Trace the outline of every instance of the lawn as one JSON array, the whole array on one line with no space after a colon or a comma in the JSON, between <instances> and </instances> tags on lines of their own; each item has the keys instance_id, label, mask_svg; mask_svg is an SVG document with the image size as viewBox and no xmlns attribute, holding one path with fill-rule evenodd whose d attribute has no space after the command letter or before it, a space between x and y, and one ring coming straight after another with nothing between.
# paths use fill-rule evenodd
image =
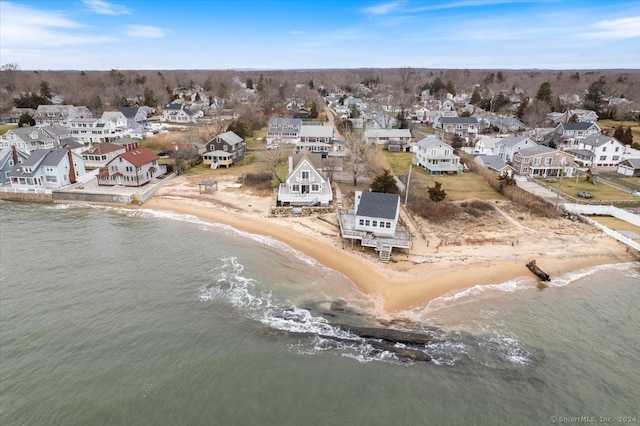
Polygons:
<instances>
[{"instance_id":1,"label":"lawn","mask_svg":"<svg viewBox=\"0 0 640 426\"><path fill-rule=\"evenodd\" d=\"M475 174L470 172L454 175L430 175L425 171L417 167L413 167L411 182L410 194L416 192L428 196L427 192L429 187L433 187L436 181L441 183L447 194L446 200L452 201L475 200L502 200L504 197L487 184L482 178Z\"/></svg>"},{"instance_id":2,"label":"lawn","mask_svg":"<svg viewBox=\"0 0 640 426\"><path fill-rule=\"evenodd\" d=\"M630 223L614 217L608 216L589 216L589 218L596 222L608 227L609 228L617 231L626 230L631 231L639 235L640 235L640 226L636 226Z\"/></svg>"},{"instance_id":3,"label":"lawn","mask_svg":"<svg viewBox=\"0 0 640 426\"><path fill-rule=\"evenodd\" d=\"M2 135L6 133L9 130L17 128L17 124L0 124L0 135Z\"/></svg>"},{"instance_id":4,"label":"lawn","mask_svg":"<svg viewBox=\"0 0 640 426\"><path fill-rule=\"evenodd\" d=\"M610 120L601 120L597 121L597 124L603 132L612 137L616 129L621 123L624 128L630 127L632 132L633 138L634 143L640 143L640 124L635 121L622 121Z\"/></svg>"},{"instance_id":5,"label":"lawn","mask_svg":"<svg viewBox=\"0 0 640 426\"><path fill-rule=\"evenodd\" d=\"M457 175L430 175L424 170L419 167L412 167L411 186L410 191L416 191L422 194L427 194L428 187L432 187L436 181L441 182L443 188L447 193L447 200L452 201L470 200L474 199L487 200L499 200L504 198L489 186L482 178L473 173L464 173ZM409 170L409 165L414 154L410 153L392 153L385 150L380 152L386 160L392 172L396 176L404 176L408 174Z\"/></svg>"},{"instance_id":6,"label":"lawn","mask_svg":"<svg viewBox=\"0 0 640 426\"><path fill-rule=\"evenodd\" d=\"M541 183L557 189L566 194L579 200L585 200L576 195L580 192L587 192L593 195L592 201L634 201L640 203L640 197L634 195L602 183L595 185L589 182L585 181L583 177L579 177L576 182L576 178L567 178L553 182L549 182L544 179L537 180Z\"/></svg>"}]
</instances>

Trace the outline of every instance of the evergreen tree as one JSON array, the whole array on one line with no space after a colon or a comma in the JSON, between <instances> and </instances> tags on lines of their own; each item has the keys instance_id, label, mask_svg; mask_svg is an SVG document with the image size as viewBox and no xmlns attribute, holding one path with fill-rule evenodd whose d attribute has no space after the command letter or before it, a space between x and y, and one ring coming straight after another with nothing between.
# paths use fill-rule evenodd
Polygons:
<instances>
[{"instance_id":1,"label":"evergreen tree","mask_svg":"<svg viewBox=\"0 0 640 426\"><path fill-rule=\"evenodd\" d=\"M617 139L618 141L623 142L623 140L625 136L625 130L621 123L615 130L613 137Z\"/></svg>"},{"instance_id":2,"label":"evergreen tree","mask_svg":"<svg viewBox=\"0 0 640 426\"><path fill-rule=\"evenodd\" d=\"M19 127L26 127L35 126L36 122L33 118L29 113L22 113L19 119L18 126Z\"/></svg>"},{"instance_id":3,"label":"evergreen tree","mask_svg":"<svg viewBox=\"0 0 640 426\"><path fill-rule=\"evenodd\" d=\"M474 89L474 90L471 97L470 102L473 105L478 105L481 101L482 99L479 88L477 85Z\"/></svg>"},{"instance_id":4,"label":"evergreen tree","mask_svg":"<svg viewBox=\"0 0 640 426\"><path fill-rule=\"evenodd\" d=\"M247 78L246 84L246 88L248 89L252 89L254 88L253 83L251 78L249 78L251 77Z\"/></svg>"},{"instance_id":5,"label":"evergreen tree","mask_svg":"<svg viewBox=\"0 0 640 426\"><path fill-rule=\"evenodd\" d=\"M390 193L397 194L399 191L395 178L390 172L389 170L385 169L382 175L379 175L374 178L370 186L372 192L386 193Z\"/></svg>"},{"instance_id":6,"label":"evergreen tree","mask_svg":"<svg viewBox=\"0 0 640 426\"><path fill-rule=\"evenodd\" d=\"M543 101L550 105L552 104L552 93L551 86L549 82L543 82L540 86L537 92L536 97L537 100Z\"/></svg>"},{"instance_id":7,"label":"evergreen tree","mask_svg":"<svg viewBox=\"0 0 640 426\"><path fill-rule=\"evenodd\" d=\"M52 98L52 94L50 86L48 82L43 80L40 84L40 96L41 96L47 99L51 99Z\"/></svg>"},{"instance_id":8,"label":"evergreen tree","mask_svg":"<svg viewBox=\"0 0 640 426\"><path fill-rule=\"evenodd\" d=\"M433 187L428 187L428 193L429 197L432 201L437 202L443 201L446 197L446 192L445 190L441 188L441 182L437 181L436 180Z\"/></svg>"},{"instance_id":9,"label":"evergreen tree","mask_svg":"<svg viewBox=\"0 0 640 426\"><path fill-rule=\"evenodd\" d=\"M627 127L627 128L624 133L624 138L620 141L627 145L632 145L634 144L633 140L633 136L632 132L631 127Z\"/></svg>"},{"instance_id":10,"label":"evergreen tree","mask_svg":"<svg viewBox=\"0 0 640 426\"><path fill-rule=\"evenodd\" d=\"M317 118L318 116L319 115L317 102L313 101L311 104L309 115L309 118Z\"/></svg>"},{"instance_id":11,"label":"evergreen tree","mask_svg":"<svg viewBox=\"0 0 640 426\"><path fill-rule=\"evenodd\" d=\"M505 80L502 72L500 71L498 71L498 73L496 75L497 82L500 83L504 81Z\"/></svg>"}]
</instances>

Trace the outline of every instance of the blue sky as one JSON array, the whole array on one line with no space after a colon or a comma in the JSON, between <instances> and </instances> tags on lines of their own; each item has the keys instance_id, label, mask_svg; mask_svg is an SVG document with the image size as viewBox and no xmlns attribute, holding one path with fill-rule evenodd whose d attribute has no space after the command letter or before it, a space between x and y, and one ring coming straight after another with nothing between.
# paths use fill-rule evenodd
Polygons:
<instances>
[{"instance_id":1,"label":"blue sky","mask_svg":"<svg viewBox=\"0 0 640 426\"><path fill-rule=\"evenodd\" d=\"M0 1L0 64L16 63L24 70L195 69L246 69L381 68L410 67L418 68L521 69L539 68L570 69L640 68L640 0L544 0L534 1L512 0L384 1L328 0L253 1L203 0L146 1L118 0L22 1Z\"/></svg>"}]
</instances>

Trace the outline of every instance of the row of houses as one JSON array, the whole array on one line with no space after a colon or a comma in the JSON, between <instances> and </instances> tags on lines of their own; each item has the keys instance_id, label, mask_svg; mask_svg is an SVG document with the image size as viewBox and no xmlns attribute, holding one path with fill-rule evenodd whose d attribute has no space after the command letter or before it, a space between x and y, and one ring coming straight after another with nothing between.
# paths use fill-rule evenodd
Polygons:
<instances>
[{"instance_id":1,"label":"row of houses","mask_svg":"<svg viewBox=\"0 0 640 426\"><path fill-rule=\"evenodd\" d=\"M108 145L108 149L86 151L79 155L69 147L61 147L39 148L29 152L18 150L16 146L0 148L0 185L10 185L13 190L27 191L56 190L77 182L85 177L88 165L99 165L97 176L98 185L118 185L134 187L144 186L154 178L166 175L167 167L159 163L159 156L147 148L140 148L134 143L125 142L121 144L107 143L99 146Z\"/></svg>"}]
</instances>

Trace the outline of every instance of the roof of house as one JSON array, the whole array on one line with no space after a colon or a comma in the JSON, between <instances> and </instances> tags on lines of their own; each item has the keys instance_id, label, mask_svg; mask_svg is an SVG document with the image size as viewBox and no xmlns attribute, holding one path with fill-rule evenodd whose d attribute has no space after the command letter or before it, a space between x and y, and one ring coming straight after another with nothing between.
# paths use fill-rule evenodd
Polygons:
<instances>
[{"instance_id":1,"label":"roof of house","mask_svg":"<svg viewBox=\"0 0 640 426\"><path fill-rule=\"evenodd\" d=\"M314 153L310 152L307 148L303 148L300 152L292 155L293 170L291 171L295 171L298 167L302 161L307 160L316 170L320 170L322 167L322 153Z\"/></svg>"},{"instance_id":2,"label":"roof of house","mask_svg":"<svg viewBox=\"0 0 640 426\"><path fill-rule=\"evenodd\" d=\"M279 117L275 118L270 118L268 123L269 127L280 127L285 125L302 126L302 120L298 118L284 118Z\"/></svg>"},{"instance_id":3,"label":"roof of house","mask_svg":"<svg viewBox=\"0 0 640 426\"><path fill-rule=\"evenodd\" d=\"M411 138L411 133L410 129L366 129L364 132L365 138L372 137L382 137L403 138Z\"/></svg>"},{"instance_id":4,"label":"roof of house","mask_svg":"<svg viewBox=\"0 0 640 426\"><path fill-rule=\"evenodd\" d=\"M129 118L133 118L136 116L140 109L140 107L122 107L121 106L120 111L125 117Z\"/></svg>"},{"instance_id":5,"label":"roof of house","mask_svg":"<svg viewBox=\"0 0 640 426\"><path fill-rule=\"evenodd\" d=\"M433 147L442 145L446 146L450 146L441 140L433 136L429 136L429 137L423 139L419 141L418 140L417 146L422 149L426 150Z\"/></svg>"},{"instance_id":6,"label":"roof of house","mask_svg":"<svg viewBox=\"0 0 640 426\"><path fill-rule=\"evenodd\" d=\"M556 149L552 148L542 145L538 145L533 147L523 149L517 152L523 157L530 157L538 155L546 154L554 152L557 153L562 153Z\"/></svg>"},{"instance_id":7,"label":"roof of house","mask_svg":"<svg viewBox=\"0 0 640 426\"><path fill-rule=\"evenodd\" d=\"M10 172L9 171L9 176L20 176L25 177L34 176L38 169L43 166L58 166L63 158L67 155L68 151L66 149L58 148L54 148L52 149L37 149L32 152L30 156L21 163ZM24 172L25 167L31 167L33 168L32 172Z\"/></svg>"},{"instance_id":8,"label":"roof of house","mask_svg":"<svg viewBox=\"0 0 640 426\"><path fill-rule=\"evenodd\" d=\"M4 147L0 148L0 169L3 168L8 161L13 158L13 149L15 149L15 145L14 147ZM16 149L17 155L23 159L25 159L29 157L29 155L21 151Z\"/></svg>"},{"instance_id":9,"label":"roof of house","mask_svg":"<svg viewBox=\"0 0 640 426\"><path fill-rule=\"evenodd\" d=\"M562 123L558 125L561 126L566 130L571 131L588 130L596 124L589 122L568 122L566 123Z\"/></svg>"},{"instance_id":10,"label":"roof of house","mask_svg":"<svg viewBox=\"0 0 640 426\"><path fill-rule=\"evenodd\" d=\"M496 146L500 146L513 147L518 144L524 142L522 141L529 140L531 143L536 144L527 136L511 136L501 139L497 142L496 141Z\"/></svg>"},{"instance_id":11,"label":"roof of house","mask_svg":"<svg viewBox=\"0 0 640 426\"><path fill-rule=\"evenodd\" d=\"M441 117L439 121L443 124L478 124L478 121L476 117Z\"/></svg>"},{"instance_id":12,"label":"roof of house","mask_svg":"<svg viewBox=\"0 0 640 426\"><path fill-rule=\"evenodd\" d=\"M593 157L594 155L595 154L591 151L586 149L575 149L565 151L573 155L579 155L585 157Z\"/></svg>"},{"instance_id":13,"label":"roof of house","mask_svg":"<svg viewBox=\"0 0 640 426\"><path fill-rule=\"evenodd\" d=\"M132 164L137 167L144 165L160 158L154 152L147 148L137 148L130 151L123 153L119 156Z\"/></svg>"},{"instance_id":14,"label":"roof of house","mask_svg":"<svg viewBox=\"0 0 640 426\"><path fill-rule=\"evenodd\" d=\"M238 135L231 131L228 131L218 135L217 137L230 145L236 145L243 142L245 140Z\"/></svg>"},{"instance_id":15,"label":"roof of house","mask_svg":"<svg viewBox=\"0 0 640 426\"><path fill-rule=\"evenodd\" d=\"M356 214L358 216L363 216L390 219L395 219L399 203L400 198L398 194L394 194L374 192L364 191L361 195Z\"/></svg>"},{"instance_id":16,"label":"roof of house","mask_svg":"<svg viewBox=\"0 0 640 426\"><path fill-rule=\"evenodd\" d=\"M476 157L479 162L488 168L498 171L502 170L502 169L510 167L500 156L496 155L483 155Z\"/></svg>"},{"instance_id":17,"label":"roof of house","mask_svg":"<svg viewBox=\"0 0 640 426\"><path fill-rule=\"evenodd\" d=\"M110 153L116 151L120 151L124 149L123 146L107 142L103 142L91 147L81 153L83 155L101 154L105 154Z\"/></svg>"},{"instance_id":18,"label":"roof of house","mask_svg":"<svg viewBox=\"0 0 640 426\"><path fill-rule=\"evenodd\" d=\"M599 147L608 143L613 142L623 146L623 144L615 138L610 136L600 135L590 135L585 138L582 142L586 145L594 146L595 147Z\"/></svg>"},{"instance_id":19,"label":"roof of house","mask_svg":"<svg viewBox=\"0 0 640 426\"><path fill-rule=\"evenodd\" d=\"M332 138L334 133L334 126L312 125L302 125L300 129L300 137L315 137Z\"/></svg>"},{"instance_id":20,"label":"roof of house","mask_svg":"<svg viewBox=\"0 0 640 426\"><path fill-rule=\"evenodd\" d=\"M622 160L620 164L625 163L627 163L635 169L633 170L637 170L640 169L640 159L636 158L632 158L628 159Z\"/></svg>"}]
</instances>

